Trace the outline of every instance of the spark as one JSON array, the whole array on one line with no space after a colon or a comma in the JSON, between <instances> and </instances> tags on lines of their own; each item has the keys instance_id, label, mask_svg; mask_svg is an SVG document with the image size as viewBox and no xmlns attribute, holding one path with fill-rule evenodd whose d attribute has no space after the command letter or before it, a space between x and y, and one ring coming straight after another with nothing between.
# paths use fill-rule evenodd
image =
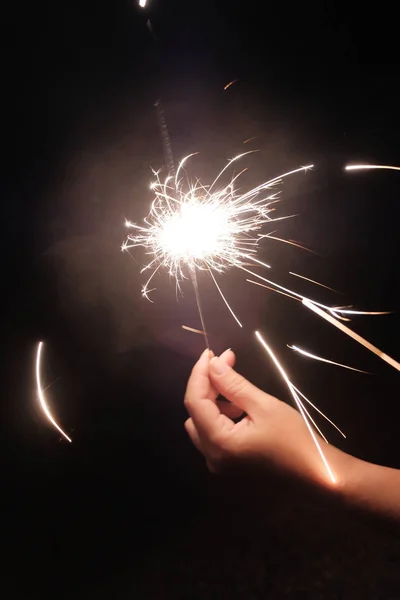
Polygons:
<instances>
[{"instance_id":1,"label":"spark","mask_svg":"<svg viewBox=\"0 0 400 600\"><path fill-rule=\"evenodd\" d=\"M347 165L345 168L346 171L361 170L373 170L377 169L386 170L391 170L400 171L400 166L382 165L361 164L357 164L355 165Z\"/></svg>"},{"instance_id":2,"label":"spark","mask_svg":"<svg viewBox=\"0 0 400 600\"><path fill-rule=\"evenodd\" d=\"M359 369L340 363L332 361L333 360L323 358L317 355L312 354L294 345L288 345L288 349L289 348L298 353L306 357L329 364L341 367L350 370L355 371L360 373L369 374L368 372Z\"/></svg>"},{"instance_id":3,"label":"spark","mask_svg":"<svg viewBox=\"0 0 400 600\"><path fill-rule=\"evenodd\" d=\"M243 144L250 143L248 142L252 141L258 137L259 136L255 136L251 137L247 139L243 142Z\"/></svg>"},{"instance_id":4,"label":"spark","mask_svg":"<svg viewBox=\"0 0 400 600\"><path fill-rule=\"evenodd\" d=\"M43 345L43 342L39 342L37 347L36 362L36 377L37 393L40 404L43 411L48 419L59 432L70 442L72 441L56 422L51 414L47 404L42 385L41 378L41 361Z\"/></svg>"},{"instance_id":5,"label":"spark","mask_svg":"<svg viewBox=\"0 0 400 600\"><path fill-rule=\"evenodd\" d=\"M139 5L141 8L145 8L147 3L147 0L139 0Z\"/></svg>"},{"instance_id":6,"label":"spark","mask_svg":"<svg viewBox=\"0 0 400 600\"><path fill-rule=\"evenodd\" d=\"M268 239L270 239L291 245L292 245L300 249L304 250L313 254L317 255L319 254L305 246L300 244L297 242L293 240L288 240L281 238L276 237L269 234L265 234L267 235L261 236Z\"/></svg>"},{"instance_id":7,"label":"spark","mask_svg":"<svg viewBox=\"0 0 400 600\"><path fill-rule=\"evenodd\" d=\"M289 272L289 274L290 274L297 277L307 281L316 285L322 287L335 293L340 293L328 286L316 281L306 277L293 272Z\"/></svg>"},{"instance_id":8,"label":"spark","mask_svg":"<svg viewBox=\"0 0 400 600\"><path fill-rule=\"evenodd\" d=\"M291 299L301 302L302 300L299 298L297 298L289 293L283 292L274 288L249 279L246 279L246 281L253 284L267 289L290 298Z\"/></svg>"},{"instance_id":9,"label":"spark","mask_svg":"<svg viewBox=\"0 0 400 600\"><path fill-rule=\"evenodd\" d=\"M303 299L302 301L305 306L327 321L334 326L366 348L400 372L400 363L392 358L362 337L337 320L331 315L322 310L317 304L307 299Z\"/></svg>"},{"instance_id":10,"label":"spark","mask_svg":"<svg viewBox=\"0 0 400 600\"><path fill-rule=\"evenodd\" d=\"M182 171L190 155L184 158L179 165L174 178L169 175L163 182L156 171L151 188L155 195L149 213L141 226L126 220L126 226L135 232L130 233L122 246L122 250L142 246L151 259L142 271L150 270L151 274L142 289L143 296L148 298L150 293L149 284L157 272L161 268L174 278L178 287L182 280L192 276L197 270L220 274L233 267L241 267L250 261L265 267L269 266L255 257L257 246L261 238L260 231L263 226L278 220L270 215L272 210L270 204L276 201L276 193L269 192L285 178L296 173L309 171L312 165L294 169L259 185L243 194L237 188L238 174L228 184L216 187L226 169L249 152L231 158L209 187L199 181L184 183Z\"/></svg>"},{"instance_id":11,"label":"spark","mask_svg":"<svg viewBox=\"0 0 400 600\"><path fill-rule=\"evenodd\" d=\"M293 386L295 391L311 406L328 422L342 435L342 437L346 438L346 436L340 428L331 420L315 405L300 391L297 387ZM327 441L325 437L323 436L326 441Z\"/></svg>"},{"instance_id":12,"label":"spark","mask_svg":"<svg viewBox=\"0 0 400 600\"><path fill-rule=\"evenodd\" d=\"M238 79L234 79L224 86L224 91L225 91L231 86L237 82L238 82Z\"/></svg>"},{"instance_id":13,"label":"spark","mask_svg":"<svg viewBox=\"0 0 400 600\"><path fill-rule=\"evenodd\" d=\"M189 326L182 325L182 329L187 330L187 331L202 335L206 335L206 332L202 330L197 329L189 327Z\"/></svg>"},{"instance_id":14,"label":"spark","mask_svg":"<svg viewBox=\"0 0 400 600\"><path fill-rule=\"evenodd\" d=\"M307 417L307 414L296 390L272 350L257 330L255 334L258 340L267 352L277 368L288 387L291 394L294 400L305 423L319 454L327 472L333 484L336 484L336 479L322 449L320 444L311 426Z\"/></svg>"}]
</instances>

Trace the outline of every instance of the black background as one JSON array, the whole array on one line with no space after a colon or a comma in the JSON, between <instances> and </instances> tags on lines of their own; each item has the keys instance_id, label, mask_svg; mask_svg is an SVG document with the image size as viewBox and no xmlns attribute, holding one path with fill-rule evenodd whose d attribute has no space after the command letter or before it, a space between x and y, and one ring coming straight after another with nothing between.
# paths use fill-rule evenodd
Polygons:
<instances>
[{"instance_id":1,"label":"black background","mask_svg":"<svg viewBox=\"0 0 400 600\"><path fill-rule=\"evenodd\" d=\"M182 400L189 370L202 348L201 338L180 328L200 326L190 285L176 301L174 284L159 276L151 305L140 297L142 252L131 257L118 252L125 235L124 218L140 222L150 205L150 166L157 168L165 161L153 101L162 97L175 158L198 151L189 168L208 180L234 155L248 148L260 151L244 160L250 168L243 182L250 186L302 164L315 163L315 170L284 183L282 213L299 215L279 225L279 234L311 247L317 255L266 239L261 254L272 265L275 279L319 300L371 309L398 310L398 230L400 178L396 172L344 173L346 162L399 164L398 55L394 17L378 8L370 15L363 4L287 4L150 0L148 12L125 0L116 2L22 3L7 7L3 15L2 122L3 170L1 187L2 221L2 442L2 505L3 585L11 597L215 598L230 597L397 598L398 535L380 521L342 508L277 476L212 478L185 436ZM269 392L287 400L287 391L254 341L253 330L259 328L269 339L299 386L348 433L347 441L330 434L332 443L366 460L400 468L398 437L399 388L398 373L292 301L244 282L242 275L228 272L222 283L246 328L240 332L206 281L200 279L208 327L217 353L231 346L238 355L238 370ZM398 357L399 316L358 317L353 327L387 353ZM34 359L37 340L44 340L44 373L52 408L74 443L63 442L42 416L35 397ZM287 342L374 373L368 377L313 362L289 353ZM339 297L286 274L291 269L342 291ZM145 25L150 16L155 40ZM224 86L234 78L239 80L224 92Z\"/></svg>"}]
</instances>

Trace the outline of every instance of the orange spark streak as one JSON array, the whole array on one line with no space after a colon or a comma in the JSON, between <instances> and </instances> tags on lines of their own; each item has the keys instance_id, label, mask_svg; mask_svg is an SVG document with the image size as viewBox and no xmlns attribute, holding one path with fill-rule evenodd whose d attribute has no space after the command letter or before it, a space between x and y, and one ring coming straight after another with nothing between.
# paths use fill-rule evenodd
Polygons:
<instances>
[{"instance_id":1,"label":"orange spark streak","mask_svg":"<svg viewBox=\"0 0 400 600\"><path fill-rule=\"evenodd\" d=\"M182 324L182 329L195 333L202 335L206 335L206 333L205 331L193 328L183 325Z\"/></svg>"},{"instance_id":2,"label":"orange spark streak","mask_svg":"<svg viewBox=\"0 0 400 600\"><path fill-rule=\"evenodd\" d=\"M303 419L316 446L325 467L333 484L336 484L336 479L326 458L323 452L320 444L310 424L307 419L307 416L304 410L302 403L298 397L297 393L283 368L268 345L257 330L255 334L261 344L267 352L277 368L288 387L293 397Z\"/></svg>"},{"instance_id":3,"label":"orange spark streak","mask_svg":"<svg viewBox=\"0 0 400 600\"><path fill-rule=\"evenodd\" d=\"M303 298L302 302L305 306L330 323L339 329L344 333L362 345L397 370L400 371L400 363L395 360L353 331L329 314L322 310L312 302Z\"/></svg>"},{"instance_id":4,"label":"orange spark streak","mask_svg":"<svg viewBox=\"0 0 400 600\"><path fill-rule=\"evenodd\" d=\"M336 293L340 293L328 286L316 281L301 275L293 272L289 272L289 274L300 278L331 291Z\"/></svg>"},{"instance_id":5,"label":"orange spark streak","mask_svg":"<svg viewBox=\"0 0 400 600\"><path fill-rule=\"evenodd\" d=\"M302 355L309 358L329 364L341 367L350 370L355 371L360 373L369 374L368 372L343 364L332 361L333 360L323 358L317 355L312 354L294 345L288 345L288 349L289 348Z\"/></svg>"},{"instance_id":6,"label":"orange spark streak","mask_svg":"<svg viewBox=\"0 0 400 600\"><path fill-rule=\"evenodd\" d=\"M228 90L227 89L238 81L238 79L234 79L224 86L224 91Z\"/></svg>"}]
</instances>

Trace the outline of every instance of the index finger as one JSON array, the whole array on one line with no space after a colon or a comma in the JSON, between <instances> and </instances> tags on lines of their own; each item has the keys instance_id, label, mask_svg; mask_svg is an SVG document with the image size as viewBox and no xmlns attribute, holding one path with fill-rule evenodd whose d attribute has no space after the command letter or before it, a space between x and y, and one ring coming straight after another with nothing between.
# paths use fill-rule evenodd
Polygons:
<instances>
[{"instance_id":1,"label":"index finger","mask_svg":"<svg viewBox=\"0 0 400 600\"><path fill-rule=\"evenodd\" d=\"M208 398L210 387L210 381L208 372L210 359L213 354L211 354L209 349L206 349L201 355L199 359L193 368L187 384L185 396L185 404L187 407L194 398Z\"/></svg>"},{"instance_id":2,"label":"index finger","mask_svg":"<svg viewBox=\"0 0 400 600\"><path fill-rule=\"evenodd\" d=\"M211 354L206 350L201 356L199 360L194 367L188 381L184 403L200 435L211 437L217 436L228 424L234 426L233 421L222 415L216 403L208 397L210 389L210 383L208 371Z\"/></svg>"}]
</instances>

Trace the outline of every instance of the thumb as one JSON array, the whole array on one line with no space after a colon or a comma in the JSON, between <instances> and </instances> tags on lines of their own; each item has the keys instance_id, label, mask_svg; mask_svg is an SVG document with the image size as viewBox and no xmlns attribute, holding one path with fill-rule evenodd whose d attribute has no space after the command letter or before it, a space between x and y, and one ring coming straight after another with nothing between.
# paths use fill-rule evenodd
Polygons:
<instances>
[{"instance_id":1,"label":"thumb","mask_svg":"<svg viewBox=\"0 0 400 600\"><path fill-rule=\"evenodd\" d=\"M213 357L209 364L209 374L213 385L220 394L247 413L250 417L258 412L261 404L265 401L268 396L238 373L225 362L218 357Z\"/></svg>"}]
</instances>

